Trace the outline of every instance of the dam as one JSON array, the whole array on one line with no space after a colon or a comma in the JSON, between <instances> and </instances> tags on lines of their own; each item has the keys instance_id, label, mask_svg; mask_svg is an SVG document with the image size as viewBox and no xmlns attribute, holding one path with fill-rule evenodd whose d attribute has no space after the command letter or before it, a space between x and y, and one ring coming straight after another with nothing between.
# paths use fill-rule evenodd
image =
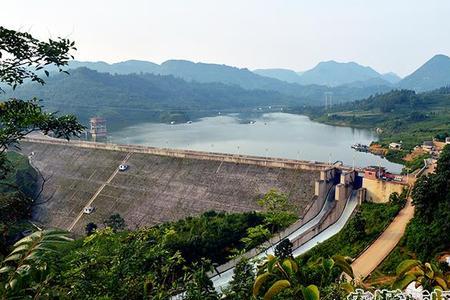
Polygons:
<instances>
[{"instance_id":1,"label":"dam","mask_svg":"<svg viewBox=\"0 0 450 300\"><path fill-rule=\"evenodd\" d=\"M328 169L330 165L310 162L180 150L165 149L141 146L108 144L54 139L27 138L21 144L21 152L29 157L31 164L40 172L42 188L33 208L33 220L46 227L55 227L70 230L76 234L82 234L86 225L91 222L101 225L112 214L118 213L124 218L129 230L192 216L211 210L230 212L256 211L261 209L256 201L272 188L286 194L300 218L314 202L315 184L320 176L320 171ZM96 208L92 214L83 214L83 209L89 204ZM118 172L118 165L125 163L130 167L124 172Z\"/></svg>"}]
</instances>

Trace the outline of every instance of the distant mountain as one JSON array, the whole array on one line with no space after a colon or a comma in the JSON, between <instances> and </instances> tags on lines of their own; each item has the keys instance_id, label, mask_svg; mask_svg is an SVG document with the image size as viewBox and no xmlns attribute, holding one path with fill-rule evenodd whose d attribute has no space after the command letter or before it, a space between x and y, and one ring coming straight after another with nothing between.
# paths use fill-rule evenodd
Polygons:
<instances>
[{"instance_id":1,"label":"distant mountain","mask_svg":"<svg viewBox=\"0 0 450 300\"><path fill-rule=\"evenodd\" d=\"M341 63L333 61L319 63L314 69L303 72L297 72L286 69L256 69L253 72L259 75L273 78L287 82L300 84L303 85L308 85L312 84L329 86L333 87L341 85L360 87L369 87L372 83L375 85L383 85L390 86L398 82L402 79L394 73L381 74L369 67L365 67L353 62L347 63Z\"/></svg>"},{"instance_id":2,"label":"distant mountain","mask_svg":"<svg viewBox=\"0 0 450 300\"><path fill-rule=\"evenodd\" d=\"M432 58L410 75L406 77L399 82L399 86L403 88L412 89L419 91L425 91L430 90L441 87L450 85L450 58L445 55L437 55Z\"/></svg>"},{"instance_id":3,"label":"distant mountain","mask_svg":"<svg viewBox=\"0 0 450 300\"><path fill-rule=\"evenodd\" d=\"M354 62L342 63L334 61L328 61L326 62L322 62L312 69L304 72L301 76L301 80L300 83L305 85L312 84L324 85L333 87L357 81L363 81L377 77L381 77L381 74L369 67L362 66Z\"/></svg>"},{"instance_id":4,"label":"distant mountain","mask_svg":"<svg viewBox=\"0 0 450 300\"><path fill-rule=\"evenodd\" d=\"M298 83L300 82L300 78L301 72L296 72L292 70L286 69L255 69L257 70L253 70L253 72L259 75L272 78L291 83Z\"/></svg>"},{"instance_id":5,"label":"distant mountain","mask_svg":"<svg viewBox=\"0 0 450 300\"><path fill-rule=\"evenodd\" d=\"M392 84L396 84L403 79L396 74L392 72L390 72L381 75L381 78L391 83Z\"/></svg>"},{"instance_id":6,"label":"distant mountain","mask_svg":"<svg viewBox=\"0 0 450 300\"><path fill-rule=\"evenodd\" d=\"M265 89L278 90L272 87L281 84L278 80L257 75L245 68L238 68L224 65L205 63L196 63L184 60L169 60L161 64L159 73L163 75L172 75L188 81L194 81L206 83L213 82L219 82L234 85L238 85L247 89Z\"/></svg>"},{"instance_id":7,"label":"distant mountain","mask_svg":"<svg viewBox=\"0 0 450 300\"><path fill-rule=\"evenodd\" d=\"M196 63L184 60L169 60L159 65L150 62L136 61L126 61L121 63L111 64L100 62L91 63L87 62L71 62L68 67L83 66L98 71L112 74L151 73L161 75L171 75L187 81L192 81L200 83L223 83L229 85L235 85L250 90L260 90L275 91L288 96L292 96L301 99L305 104L316 105L323 104L325 92L332 92L335 100L341 102L349 101L363 98L375 93L384 92L390 90L389 85L383 86L378 85L371 87L366 85L362 86L358 86L331 88L321 85L301 85L263 76L254 73L245 68L238 68L225 65L202 63Z\"/></svg>"},{"instance_id":8,"label":"distant mountain","mask_svg":"<svg viewBox=\"0 0 450 300\"><path fill-rule=\"evenodd\" d=\"M235 85L228 85L221 83L207 83L189 82L175 77L150 74L126 74L126 75L102 73L84 67L70 70L70 75L63 74L56 74L49 77L44 86L31 82L20 86L14 91L9 91L6 97L12 96L25 99L36 97L43 100L43 104L46 109L74 113L84 122L93 115L102 115L117 124L118 122L128 125L138 122L153 121L160 121L162 115L175 111L192 116L201 116L215 114L218 110L223 111L229 110L236 112L243 110L253 110L260 106L291 105L303 105L305 101L297 97L284 95L275 91L259 90L248 90Z\"/></svg>"},{"instance_id":9,"label":"distant mountain","mask_svg":"<svg viewBox=\"0 0 450 300\"><path fill-rule=\"evenodd\" d=\"M376 86L381 87L392 87L396 86L392 83L386 80L381 77L374 77L376 78L372 78L365 80L360 81L356 81L349 83L341 85L345 87L361 88L365 88L376 87Z\"/></svg>"},{"instance_id":10,"label":"distant mountain","mask_svg":"<svg viewBox=\"0 0 450 300\"><path fill-rule=\"evenodd\" d=\"M105 62L94 62L72 61L70 62L68 67L71 69L75 69L80 67L84 67L101 72L109 73L113 74L118 73L116 74L149 73L159 73L160 65L150 62L146 61L134 60L128 60L126 61L117 63L109 64Z\"/></svg>"}]
</instances>

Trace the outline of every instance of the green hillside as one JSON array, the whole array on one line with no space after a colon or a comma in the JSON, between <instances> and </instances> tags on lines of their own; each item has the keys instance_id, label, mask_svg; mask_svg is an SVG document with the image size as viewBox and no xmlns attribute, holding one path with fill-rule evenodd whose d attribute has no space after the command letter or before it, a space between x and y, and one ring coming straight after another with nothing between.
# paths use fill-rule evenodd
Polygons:
<instances>
[{"instance_id":1,"label":"green hillside","mask_svg":"<svg viewBox=\"0 0 450 300\"><path fill-rule=\"evenodd\" d=\"M300 108L293 110L295 112L309 114L315 120L326 123L336 125L381 129L380 142L385 143L402 141L405 149L410 150L416 145L421 143L425 140L430 140L438 135L442 138L450 134L450 88L442 88L430 92L422 93L418 93L408 90L397 90L382 94L376 95L360 101L336 106L328 110L322 107L318 108Z\"/></svg>"},{"instance_id":2,"label":"green hillside","mask_svg":"<svg viewBox=\"0 0 450 300\"><path fill-rule=\"evenodd\" d=\"M156 75L147 73L122 75L118 74L102 73L86 68L79 68L70 71L70 76L63 74L57 74L49 77L45 86L32 83L21 86L14 92L3 96L8 97L28 98L35 97L43 100L43 105L49 110L63 111L67 113L75 113L84 124L92 115L100 115L110 120L109 124L113 127L126 125L146 121L170 121L172 113L177 120L184 121L207 115L213 115L226 110L234 112L255 109L262 106L284 106L315 105L322 103L324 93L329 89L322 86L315 86L305 87L274 80L287 88L285 93L278 92L275 87L267 86L267 89L248 90L237 85L216 82L202 83L195 81L188 81L168 75ZM334 88L333 99L357 99L363 95L385 89L384 85L362 89L355 87L340 87ZM254 76L261 77L248 71Z\"/></svg>"}]
</instances>

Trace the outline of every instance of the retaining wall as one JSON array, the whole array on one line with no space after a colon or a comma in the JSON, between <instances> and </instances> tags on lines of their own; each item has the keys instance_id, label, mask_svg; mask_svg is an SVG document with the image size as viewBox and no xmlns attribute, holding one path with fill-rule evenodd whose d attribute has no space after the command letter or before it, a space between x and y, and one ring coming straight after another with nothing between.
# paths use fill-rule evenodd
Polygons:
<instances>
[{"instance_id":1,"label":"retaining wall","mask_svg":"<svg viewBox=\"0 0 450 300\"><path fill-rule=\"evenodd\" d=\"M40 141L29 139L21 144L23 154L35 153L30 158L34 166L40 170L45 179L44 190L33 209L33 218L43 226L63 228L68 228L73 221L99 189L111 176L125 157L129 156L127 163L130 167L127 171L117 173L111 181L107 183L92 204L95 208L94 213L82 216L72 231L79 234L84 232L85 225L91 221L99 225L112 214L120 213L130 229L171 221L202 213L209 210L232 212L240 212L261 210L256 201L269 190L274 188L288 195L289 199L299 217L312 210L314 193L314 183L319 177L319 171L296 168L270 167L277 164L239 163L208 159L197 159L180 157L177 150L173 156L163 155L164 151L156 155L149 153L154 149L146 147L127 147L90 143L67 142L58 140Z\"/></svg>"}]
</instances>

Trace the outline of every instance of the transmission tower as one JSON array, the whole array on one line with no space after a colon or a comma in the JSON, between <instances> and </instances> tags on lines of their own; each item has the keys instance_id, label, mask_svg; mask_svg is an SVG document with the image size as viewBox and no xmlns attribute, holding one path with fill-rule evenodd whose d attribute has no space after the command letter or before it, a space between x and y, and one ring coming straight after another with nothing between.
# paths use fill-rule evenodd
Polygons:
<instances>
[{"instance_id":1,"label":"transmission tower","mask_svg":"<svg viewBox=\"0 0 450 300\"><path fill-rule=\"evenodd\" d=\"M331 92L325 92L325 109L327 110L331 108L332 106L332 102L333 98L332 100L333 93Z\"/></svg>"}]
</instances>

